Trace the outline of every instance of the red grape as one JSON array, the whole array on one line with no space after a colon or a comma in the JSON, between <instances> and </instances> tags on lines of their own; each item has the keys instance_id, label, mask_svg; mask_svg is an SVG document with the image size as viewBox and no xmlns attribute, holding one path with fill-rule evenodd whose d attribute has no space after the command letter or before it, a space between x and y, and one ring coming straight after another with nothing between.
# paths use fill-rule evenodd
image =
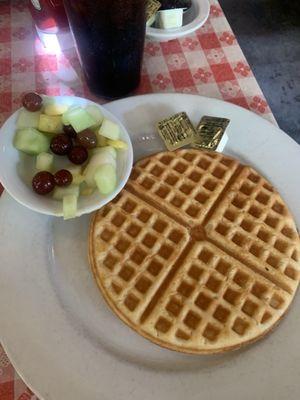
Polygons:
<instances>
[{"instance_id":1,"label":"red grape","mask_svg":"<svg viewBox=\"0 0 300 400\"><path fill-rule=\"evenodd\" d=\"M72 148L72 141L70 137L66 134L59 134L55 136L54 136L52 140L51 141L50 147L53 153L57 155L67 155L70 151Z\"/></svg>"},{"instance_id":2,"label":"red grape","mask_svg":"<svg viewBox=\"0 0 300 400\"><path fill-rule=\"evenodd\" d=\"M64 169L57 171L54 176L55 184L58 186L68 186L72 183L73 179L71 172L65 169Z\"/></svg>"},{"instance_id":3,"label":"red grape","mask_svg":"<svg viewBox=\"0 0 300 400\"><path fill-rule=\"evenodd\" d=\"M55 182L54 178L52 174L46 171L41 171L34 176L32 182L32 187L35 192L40 195L45 195L49 193L53 190L55 186Z\"/></svg>"},{"instance_id":4,"label":"red grape","mask_svg":"<svg viewBox=\"0 0 300 400\"><path fill-rule=\"evenodd\" d=\"M34 92L29 92L24 95L22 99L22 103L25 109L31 112L39 111L42 107L43 100L41 96L38 94Z\"/></svg>"},{"instance_id":5,"label":"red grape","mask_svg":"<svg viewBox=\"0 0 300 400\"><path fill-rule=\"evenodd\" d=\"M81 146L74 146L68 154L68 157L71 162L78 165L83 164L88 158L88 152L85 147Z\"/></svg>"},{"instance_id":6,"label":"red grape","mask_svg":"<svg viewBox=\"0 0 300 400\"><path fill-rule=\"evenodd\" d=\"M77 134L76 133L76 132L72 126L70 125L64 125L63 127L64 133L68 135L72 138L75 138Z\"/></svg>"},{"instance_id":7,"label":"red grape","mask_svg":"<svg viewBox=\"0 0 300 400\"><path fill-rule=\"evenodd\" d=\"M85 130L77 134L77 140L78 144L83 146L84 147L89 149L97 146L97 137L95 133L90 129L85 129Z\"/></svg>"}]
</instances>

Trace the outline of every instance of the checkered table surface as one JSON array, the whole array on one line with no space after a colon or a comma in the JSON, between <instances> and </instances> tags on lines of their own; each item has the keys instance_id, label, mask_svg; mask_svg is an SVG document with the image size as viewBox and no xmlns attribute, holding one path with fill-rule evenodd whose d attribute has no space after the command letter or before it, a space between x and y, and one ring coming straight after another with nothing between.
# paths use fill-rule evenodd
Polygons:
<instances>
[{"instance_id":1,"label":"checkered table surface","mask_svg":"<svg viewBox=\"0 0 300 400\"><path fill-rule=\"evenodd\" d=\"M198 93L204 96L222 99L252 110L274 123L276 122L217 0L210 0L211 6L210 16L205 25L192 35L181 39L163 43L146 41L141 85L135 93L166 92ZM66 33L60 36L60 49L55 42L46 49L37 37L25 0L0 0L0 126L11 113L20 106L20 100L24 92L32 90L51 95L73 95L85 97L104 103L103 99L97 98L90 93L84 82L79 63L70 34ZM0 344L0 400L32 400L37 398L24 384L12 366Z\"/></svg>"}]
</instances>

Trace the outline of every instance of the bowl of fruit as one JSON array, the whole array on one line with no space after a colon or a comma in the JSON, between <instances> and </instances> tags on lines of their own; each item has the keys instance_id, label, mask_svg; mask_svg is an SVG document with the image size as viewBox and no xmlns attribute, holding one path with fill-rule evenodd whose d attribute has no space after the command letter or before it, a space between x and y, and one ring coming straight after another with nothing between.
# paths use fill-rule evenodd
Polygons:
<instances>
[{"instance_id":1,"label":"bowl of fruit","mask_svg":"<svg viewBox=\"0 0 300 400\"><path fill-rule=\"evenodd\" d=\"M129 135L124 127L117 118L104 108L93 102L83 98L64 96L43 96L36 93L26 93L22 100L23 107L14 113L4 124L0 130L0 150L1 158L0 181L11 196L21 204L35 211L45 214L69 219L92 212L100 208L113 199L121 190L127 181L131 171L133 160L133 151Z\"/></svg>"}]
</instances>

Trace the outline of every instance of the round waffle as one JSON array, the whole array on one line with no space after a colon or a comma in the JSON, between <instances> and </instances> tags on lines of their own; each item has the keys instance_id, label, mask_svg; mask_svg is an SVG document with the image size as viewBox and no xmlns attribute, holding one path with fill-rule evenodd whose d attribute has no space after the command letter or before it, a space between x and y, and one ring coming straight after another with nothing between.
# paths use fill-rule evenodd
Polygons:
<instances>
[{"instance_id":1,"label":"round waffle","mask_svg":"<svg viewBox=\"0 0 300 400\"><path fill-rule=\"evenodd\" d=\"M271 330L287 310L295 294L299 281L299 239L294 221L285 203L276 191L259 173L233 159L217 153L189 149L173 152L163 152L137 162L126 187L117 198L96 213L91 223L89 242L89 255L93 273L105 299L116 314L127 324L143 336L160 345L176 351L201 354L226 351L257 340Z\"/></svg>"}]
</instances>

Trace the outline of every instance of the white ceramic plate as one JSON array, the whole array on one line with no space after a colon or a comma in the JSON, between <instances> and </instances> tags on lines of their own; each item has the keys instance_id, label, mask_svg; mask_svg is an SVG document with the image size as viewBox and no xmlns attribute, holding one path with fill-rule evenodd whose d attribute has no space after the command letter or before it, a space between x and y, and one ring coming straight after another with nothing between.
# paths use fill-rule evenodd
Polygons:
<instances>
[{"instance_id":1,"label":"white ceramic plate","mask_svg":"<svg viewBox=\"0 0 300 400\"><path fill-rule=\"evenodd\" d=\"M147 27L146 34L149 38L160 41L166 41L178 38L183 37L192 33L199 28L205 23L208 18L210 10L210 5L208 0L192 0L192 7L184 13L183 18L183 26L179 28L167 29L160 29L152 27Z\"/></svg>"},{"instance_id":2,"label":"white ceramic plate","mask_svg":"<svg viewBox=\"0 0 300 400\"><path fill-rule=\"evenodd\" d=\"M254 399L275 400L284 399L295 400L299 398L300 382L300 312L300 296L298 295L289 313L271 336L243 350L216 356L188 356L160 348L141 337L126 326L108 309L93 280L87 261L87 237L89 220L87 216L65 222L60 219L39 215L19 205L5 193L0 202L0 223L1 227L0 254L1 259L0 276L0 338L14 365L28 385L44 400L177 400ZM225 152L249 163L262 172L276 185L291 208L299 227L300 221L299 195L300 147L279 129L257 116L239 107L216 100L190 95L169 94L163 95L158 94L131 98L108 104L107 108L120 118L130 133L133 143L136 159L163 149L162 143L155 133L155 123L160 119L182 110L186 110L195 124L205 114L231 118L231 123L228 129L229 139Z\"/></svg>"}]
</instances>

